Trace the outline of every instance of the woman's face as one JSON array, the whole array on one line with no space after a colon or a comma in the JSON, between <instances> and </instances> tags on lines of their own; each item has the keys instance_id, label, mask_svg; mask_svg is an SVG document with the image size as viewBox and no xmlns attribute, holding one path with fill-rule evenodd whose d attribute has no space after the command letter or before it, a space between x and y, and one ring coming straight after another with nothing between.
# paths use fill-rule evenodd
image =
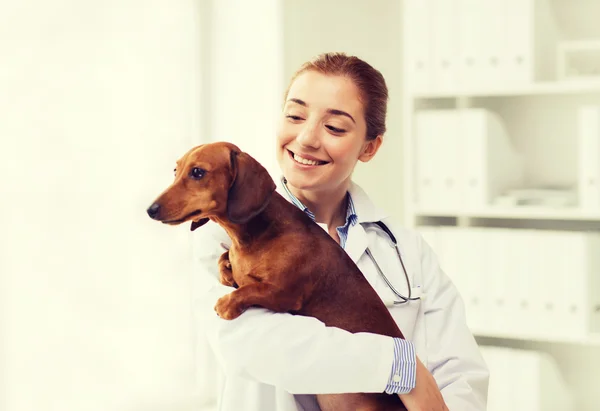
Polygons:
<instances>
[{"instance_id":1,"label":"woman's face","mask_svg":"<svg viewBox=\"0 0 600 411\"><path fill-rule=\"evenodd\" d=\"M325 75L314 71L308 71L298 76L291 86L284 107L277 135L277 156L280 167L289 184L301 190L327 191L336 189L349 181L353 170L358 160L367 161L374 155L381 141L381 137L371 141L366 140L366 123L358 89L352 80L342 76Z\"/></svg>"}]
</instances>

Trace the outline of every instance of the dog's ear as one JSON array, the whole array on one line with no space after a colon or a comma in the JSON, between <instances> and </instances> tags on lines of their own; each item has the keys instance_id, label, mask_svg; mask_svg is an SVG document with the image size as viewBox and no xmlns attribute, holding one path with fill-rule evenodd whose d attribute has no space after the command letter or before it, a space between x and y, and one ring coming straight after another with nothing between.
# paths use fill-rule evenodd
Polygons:
<instances>
[{"instance_id":1,"label":"dog's ear","mask_svg":"<svg viewBox=\"0 0 600 411\"><path fill-rule=\"evenodd\" d=\"M257 161L249 155L243 152L232 150L230 154L231 169L233 176L233 181L228 193L227 208L227 216L230 221L237 224L244 224L264 210L270 200L272 194L275 190L276 186L273 180L265 168Z\"/></svg>"}]
</instances>

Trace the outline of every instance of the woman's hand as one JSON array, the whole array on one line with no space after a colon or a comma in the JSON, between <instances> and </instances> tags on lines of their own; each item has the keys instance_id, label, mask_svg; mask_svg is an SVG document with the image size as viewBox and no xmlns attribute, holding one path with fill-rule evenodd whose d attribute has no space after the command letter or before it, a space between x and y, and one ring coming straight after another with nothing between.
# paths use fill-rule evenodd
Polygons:
<instances>
[{"instance_id":1,"label":"woman's hand","mask_svg":"<svg viewBox=\"0 0 600 411\"><path fill-rule=\"evenodd\" d=\"M409 411L449 411L444 401L440 391L434 378L425 366L421 362L417 357L416 372L416 381L415 388L408 393L399 395L404 404Z\"/></svg>"}]
</instances>

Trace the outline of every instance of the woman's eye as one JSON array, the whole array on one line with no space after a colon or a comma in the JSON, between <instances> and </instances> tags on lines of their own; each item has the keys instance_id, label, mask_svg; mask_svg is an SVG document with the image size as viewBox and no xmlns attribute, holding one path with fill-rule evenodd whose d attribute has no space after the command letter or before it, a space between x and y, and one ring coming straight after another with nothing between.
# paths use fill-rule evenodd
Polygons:
<instances>
[{"instance_id":1,"label":"woman's eye","mask_svg":"<svg viewBox=\"0 0 600 411\"><path fill-rule=\"evenodd\" d=\"M330 130L336 133L344 133L346 130L338 128L333 126L327 125L326 127Z\"/></svg>"},{"instance_id":2,"label":"woman's eye","mask_svg":"<svg viewBox=\"0 0 600 411\"><path fill-rule=\"evenodd\" d=\"M191 178L196 179L200 179L204 176L205 172L206 171L200 168L192 168L189 174Z\"/></svg>"},{"instance_id":3,"label":"woman's eye","mask_svg":"<svg viewBox=\"0 0 600 411\"><path fill-rule=\"evenodd\" d=\"M302 117L295 115L286 115L286 118L296 121L298 121L302 120Z\"/></svg>"}]
</instances>

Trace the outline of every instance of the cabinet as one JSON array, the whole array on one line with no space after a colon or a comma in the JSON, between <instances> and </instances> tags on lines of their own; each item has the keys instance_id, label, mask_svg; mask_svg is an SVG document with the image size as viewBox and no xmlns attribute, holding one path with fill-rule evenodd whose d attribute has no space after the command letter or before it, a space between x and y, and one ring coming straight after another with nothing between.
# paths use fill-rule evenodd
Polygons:
<instances>
[{"instance_id":1,"label":"cabinet","mask_svg":"<svg viewBox=\"0 0 600 411\"><path fill-rule=\"evenodd\" d=\"M521 401L533 410L554 409L552 404L561 404L561 409L590 411L600 408L600 396L593 382L600 378L600 158L600 79L588 65L586 75L578 77L575 68L565 69L564 49L571 44L598 44L600 29L590 17L600 15L600 3L592 1L542 0L404 0L404 149L405 223L421 232L439 256L442 268L458 287L465 302L468 322L489 361L492 374L489 410L505 409L498 394L514 386L514 374L522 371L537 390L523 390Z\"/></svg>"}]
</instances>

